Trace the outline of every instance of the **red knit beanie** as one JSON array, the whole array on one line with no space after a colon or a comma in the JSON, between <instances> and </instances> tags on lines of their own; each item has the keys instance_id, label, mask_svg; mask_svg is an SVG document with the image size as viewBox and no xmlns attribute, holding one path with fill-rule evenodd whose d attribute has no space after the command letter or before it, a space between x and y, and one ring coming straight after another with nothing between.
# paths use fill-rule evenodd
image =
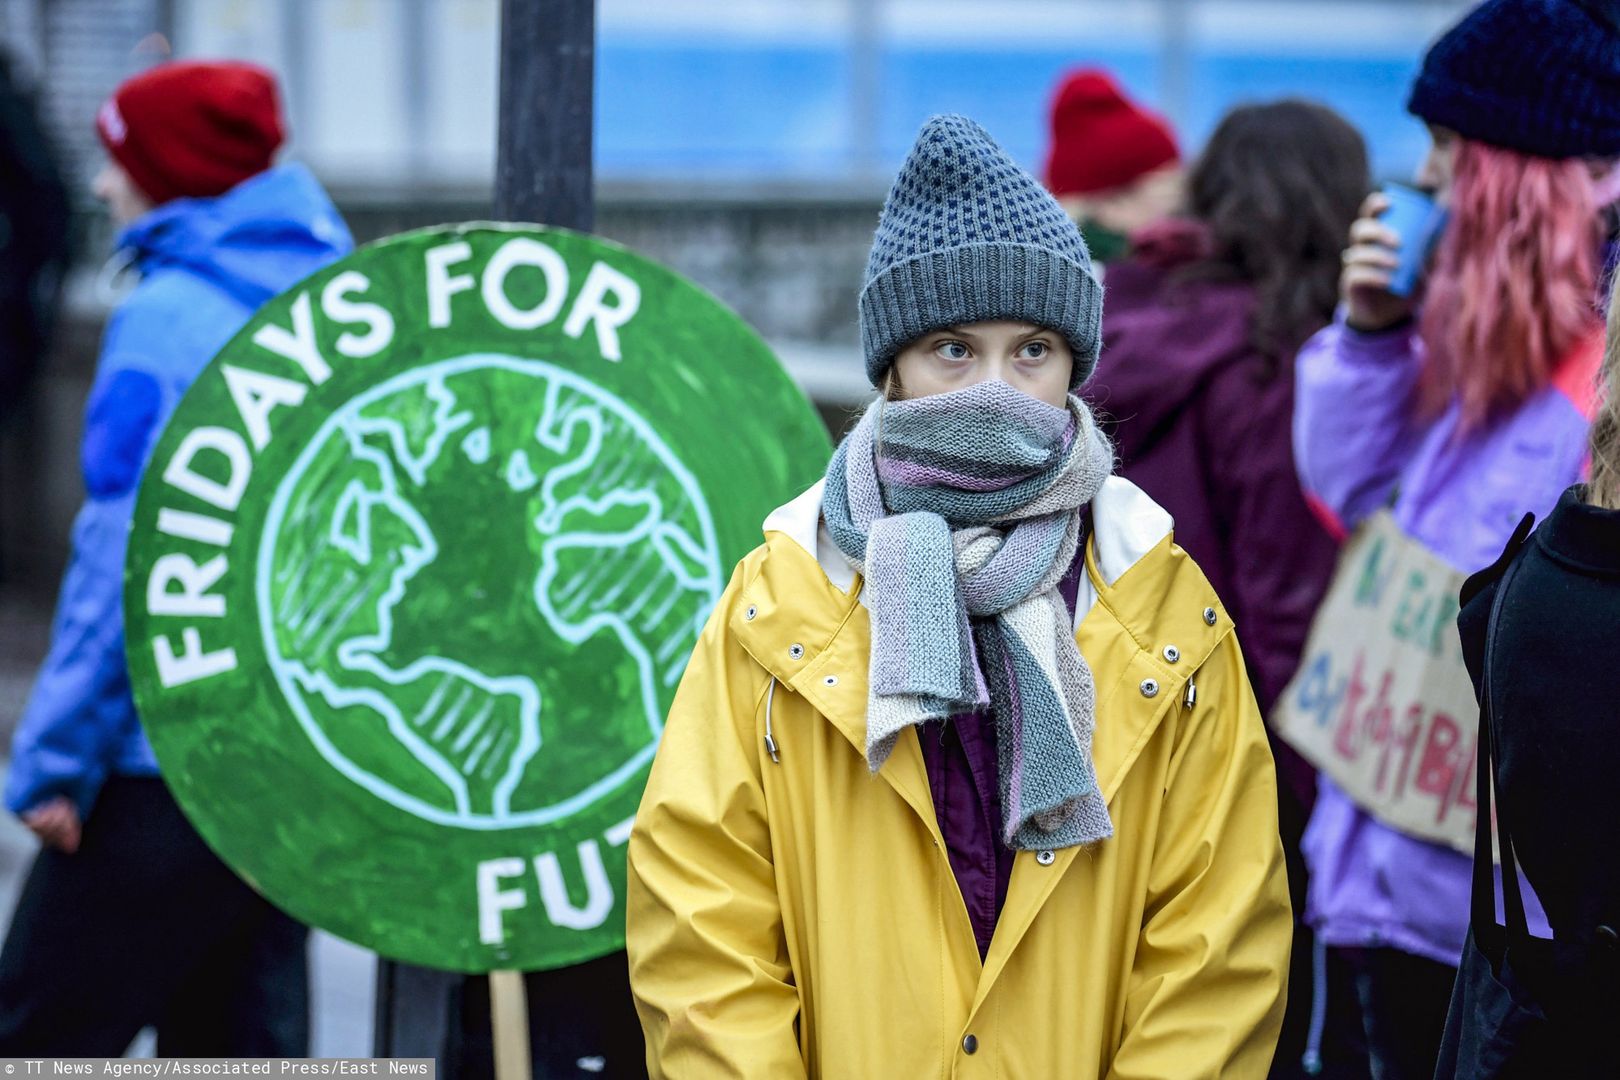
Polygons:
<instances>
[{"instance_id":1,"label":"red knit beanie","mask_svg":"<svg viewBox=\"0 0 1620 1080\"><path fill-rule=\"evenodd\" d=\"M1045 172L1046 184L1054 195L1089 194L1123 187L1144 175L1180 159L1174 136L1166 121L1131 102L1109 74L1096 68L1071 72L1060 85L1051 110L1051 145Z\"/></svg>"},{"instance_id":2,"label":"red knit beanie","mask_svg":"<svg viewBox=\"0 0 1620 1080\"><path fill-rule=\"evenodd\" d=\"M234 62L172 62L159 65L122 83L96 114L96 128L108 152L153 202L160 205L178 197L214 197L268 168L285 135L274 75L257 65Z\"/></svg>"}]
</instances>

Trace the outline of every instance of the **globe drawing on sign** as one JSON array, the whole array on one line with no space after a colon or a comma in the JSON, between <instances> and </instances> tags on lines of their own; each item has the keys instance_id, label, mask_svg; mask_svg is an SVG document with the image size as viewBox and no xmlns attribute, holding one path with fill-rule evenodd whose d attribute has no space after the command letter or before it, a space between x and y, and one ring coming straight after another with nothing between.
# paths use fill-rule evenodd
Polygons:
<instances>
[{"instance_id":1,"label":"globe drawing on sign","mask_svg":"<svg viewBox=\"0 0 1620 1080\"><path fill-rule=\"evenodd\" d=\"M475 354L419 367L369 389L330 415L279 483L265 522L256 583L261 631L278 688L321 756L343 775L393 806L431 822L477 830L544 824L577 813L613 791L651 760L673 690L724 583L713 523L698 484L653 430L623 402L578 375L544 362Z\"/></svg>"}]
</instances>

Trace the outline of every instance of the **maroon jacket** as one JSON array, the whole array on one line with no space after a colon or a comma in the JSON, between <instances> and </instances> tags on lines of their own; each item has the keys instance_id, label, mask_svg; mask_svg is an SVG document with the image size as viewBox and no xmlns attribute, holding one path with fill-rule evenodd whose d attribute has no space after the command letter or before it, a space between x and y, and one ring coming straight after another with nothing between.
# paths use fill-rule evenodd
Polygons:
<instances>
[{"instance_id":1,"label":"maroon jacket","mask_svg":"<svg viewBox=\"0 0 1620 1080\"><path fill-rule=\"evenodd\" d=\"M1189 270L1208 248L1201 226L1175 220L1138 236L1133 257L1107 267L1103 350L1098 367L1085 392L1118 446L1121 472L1173 515L1176 541L1196 559L1235 620L1260 708L1267 713L1296 670L1313 615L1333 574L1338 546L1307 506L1298 481L1292 452L1293 354L1267 356L1251 341L1251 320L1256 301L1252 287L1242 282L1201 280ZM1313 775L1303 762L1286 752L1279 754L1279 768L1288 787L1308 806L1314 793Z\"/></svg>"}]
</instances>

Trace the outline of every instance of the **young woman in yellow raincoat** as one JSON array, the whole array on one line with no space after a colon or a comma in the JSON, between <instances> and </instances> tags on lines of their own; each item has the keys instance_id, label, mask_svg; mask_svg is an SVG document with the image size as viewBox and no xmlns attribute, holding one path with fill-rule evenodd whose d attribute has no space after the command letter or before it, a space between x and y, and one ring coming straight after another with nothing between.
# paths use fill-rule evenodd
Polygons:
<instances>
[{"instance_id":1,"label":"young woman in yellow raincoat","mask_svg":"<svg viewBox=\"0 0 1620 1080\"><path fill-rule=\"evenodd\" d=\"M1112 475L1113 451L1074 391L1091 373L1099 348L1102 293L1078 232L1053 199L972 121L947 115L925 125L884 206L860 301L868 374L885 391L837 451L825 481L765 521L765 543L741 563L698 645L674 703L630 843L628 939L632 985L656 1077L1260 1078L1267 1073L1280 1025L1292 926L1277 829L1274 767L1230 619L1196 565L1173 543L1171 519L1138 489Z\"/></svg>"}]
</instances>

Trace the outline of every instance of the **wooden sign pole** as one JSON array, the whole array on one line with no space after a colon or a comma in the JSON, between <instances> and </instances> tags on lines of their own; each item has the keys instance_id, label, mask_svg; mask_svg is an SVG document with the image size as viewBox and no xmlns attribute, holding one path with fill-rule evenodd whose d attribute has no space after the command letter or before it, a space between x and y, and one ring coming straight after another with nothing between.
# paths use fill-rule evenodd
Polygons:
<instances>
[{"instance_id":1,"label":"wooden sign pole","mask_svg":"<svg viewBox=\"0 0 1620 1080\"><path fill-rule=\"evenodd\" d=\"M498 135L494 214L500 220L548 224L586 232L594 226L593 148L595 0L502 0ZM460 979L382 960L379 966L376 1047L378 1055L436 1057L452 1076L461 1041L449 1031L459 1023ZM506 970L489 975L496 1080L527 1080L534 1075L524 974ZM439 1021L413 1027L406 1017L437 1017Z\"/></svg>"},{"instance_id":2,"label":"wooden sign pole","mask_svg":"<svg viewBox=\"0 0 1620 1080\"><path fill-rule=\"evenodd\" d=\"M508 970L490 972L489 979L495 1077L499 1080L526 1080L534 1074L532 1069L527 997L522 973Z\"/></svg>"}]
</instances>

